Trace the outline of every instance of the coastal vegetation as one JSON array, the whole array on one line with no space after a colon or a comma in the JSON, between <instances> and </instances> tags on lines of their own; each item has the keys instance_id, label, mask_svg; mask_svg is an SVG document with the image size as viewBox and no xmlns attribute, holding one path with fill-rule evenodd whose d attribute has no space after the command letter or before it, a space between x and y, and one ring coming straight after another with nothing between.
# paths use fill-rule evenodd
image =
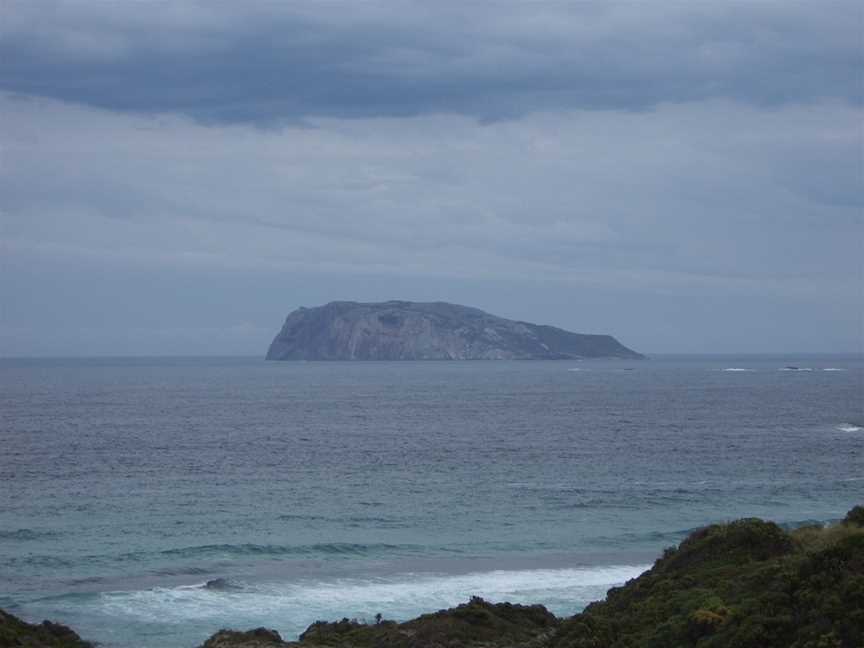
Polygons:
<instances>
[{"instance_id":1,"label":"coastal vegetation","mask_svg":"<svg viewBox=\"0 0 864 648\"><path fill-rule=\"evenodd\" d=\"M347 619L335 622L315 622L294 642L284 642L277 632L262 628L244 632L222 630L206 641L201 648L735 648L859 648L864 645L864 506L855 506L841 523L829 526L808 526L788 532L774 523L752 518L708 526L691 534L676 548L668 548L649 571L608 593L606 600L590 604L582 613L560 620L540 605L493 604L476 597L462 605L399 623L377 617L371 624ZM32 626L0 610L0 648L86 648L90 645L66 627L48 622Z\"/></svg>"},{"instance_id":2,"label":"coastal vegetation","mask_svg":"<svg viewBox=\"0 0 864 648\"><path fill-rule=\"evenodd\" d=\"M590 604L582 613L564 621L549 648L657 648L674 646L712 648L852 648L864 645L864 510L858 506L849 513L843 523L827 527L809 526L787 533L774 523L751 519L709 526L692 534L676 549L667 551L649 571L624 586L610 590L605 601Z\"/></svg>"}]
</instances>

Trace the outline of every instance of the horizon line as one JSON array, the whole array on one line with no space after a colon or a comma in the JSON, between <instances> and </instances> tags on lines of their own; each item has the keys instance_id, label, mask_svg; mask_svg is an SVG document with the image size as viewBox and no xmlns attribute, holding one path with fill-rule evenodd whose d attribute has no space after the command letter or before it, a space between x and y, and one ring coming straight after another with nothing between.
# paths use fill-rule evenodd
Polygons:
<instances>
[{"instance_id":1,"label":"horizon line","mask_svg":"<svg viewBox=\"0 0 864 648\"><path fill-rule=\"evenodd\" d=\"M257 359L265 360L265 354L242 353L238 354L177 354L165 353L143 354L130 354L99 353L87 355L60 355L52 354L20 355L0 355L0 361L13 360L54 360L99 359L185 359L210 358ZM682 352L676 351L644 352L645 359L656 357L733 357L797 356L852 356L864 359L864 350L857 351L776 351L706 352ZM611 358L577 358L557 360L533 360L544 362L618 360ZM462 360L461 362L483 362L482 360L472 361ZM409 361L385 361L378 362L411 362ZM343 362L359 362L356 360L346 360ZM377 362L370 360L365 362Z\"/></svg>"}]
</instances>

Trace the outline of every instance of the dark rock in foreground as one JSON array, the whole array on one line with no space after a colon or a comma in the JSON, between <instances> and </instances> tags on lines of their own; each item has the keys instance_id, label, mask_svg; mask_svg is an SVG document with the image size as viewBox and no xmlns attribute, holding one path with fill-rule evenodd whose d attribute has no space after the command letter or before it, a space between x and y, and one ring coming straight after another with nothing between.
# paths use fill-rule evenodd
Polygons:
<instances>
[{"instance_id":1,"label":"dark rock in foreground","mask_svg":"<svg viewBox=\"0 0 864 648\"><path fill-rule=\"evenodd\" d=\"M283 642L278 632L264 628L258 628L253 630L241 632L229 630L221 630L209 638L200 648L276 648L291 645Z\"/></svg>"},{"instance_id":2,"label":"dark rock in foreground","mask_svg":"<svg viewBox=\"0 0 864 648\"><path fill-rule=\"evenodd\" d=\"M300 637L299 642L284 642L275 631L259 629L243 633L224 630L211 637L199 648L310 648L324 646L348 648L417 648L500 647L543 648L561 622L541 605L525 606L506 603L492 604L476 597L467 603L454 608L424 615L403 623L385 620L368 624L346 619L336 622L319 621L311 625Z\"/></svg>"},{"instance_id":3,"label":"dark rock in foreground","mask_svg":"<svg viewBox=\"0 0 864 648\"><path fill-rule=\"evenodd\" d=\"M48 621L44 621L40 624L29 624L12 615L0 610L0 648L94 648L93 644L82 640L75 632L66 626Z\"/></svg>"},{"instance_id":4,"label":"dark rock in foreground","mask_svg":"<svg viewBox=\"0 0 864 648\"><path fill-rule=\"evenodd\" d=\"M270 346L266 358L272 360L446 360L622 358L639 360L643 356L622 345L612 336L573 333L559 328L505 319L476 309L442 302L424 303L391 301L380 303L334 302L315 308L301 308L291 313Z\"/></svg>"}]
</instances>

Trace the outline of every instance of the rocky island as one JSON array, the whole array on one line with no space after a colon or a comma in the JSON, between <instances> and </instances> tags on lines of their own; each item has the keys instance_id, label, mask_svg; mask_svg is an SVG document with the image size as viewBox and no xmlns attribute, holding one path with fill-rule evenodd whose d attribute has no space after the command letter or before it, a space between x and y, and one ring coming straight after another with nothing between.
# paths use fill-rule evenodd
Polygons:
<instances>
[{"instance_id":1,"label":"rocky island","mask_svg":"<svg viewBox=\"0 0 864 648\"><path fill-rule=\"evenodd\" d=\"M266 358L270 360L537 360L599 358L642 359L642 355L624 346L611 336L574 333L556 327L506 319L477 309L443 302L392 301L377 303L337 301L319 307L298 309L289 314L281 330L270 345Z\"/></svg>"},{"instance_id":2,"label":"rocky island","mask_svg":"<svg viewBox=\"0 0 864 648\"><path fill-rule=\"evenodd\" d=\"M285 641L276 631L263 628L246 631L220 630L199 648L743 648L859 648L864 645L864 507L855 506L842 522L827 527L809 526L789 532L774 523L753 518L708 526L693 533L676 548L668 548L649 571L608 593L605 600L590 604L582 613L560 620L540 605L493 604L476 597L455 608L431 613L400 623L379 618L367 623L355 620L313 623L296 641ZM94 648L67 627L46 621L34 626L0 610L0 648Z\"/></svg>"}]
</instances>

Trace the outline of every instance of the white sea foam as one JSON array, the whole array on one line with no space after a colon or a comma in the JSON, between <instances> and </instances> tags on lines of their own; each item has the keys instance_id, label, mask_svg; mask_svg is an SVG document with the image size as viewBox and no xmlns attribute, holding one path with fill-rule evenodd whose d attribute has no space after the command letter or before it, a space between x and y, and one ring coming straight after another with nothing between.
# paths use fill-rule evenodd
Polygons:
<instances>
[{"instance_id":1,"label":"white sea foam","mask_svg":"<svg viewBox=\"0 0 864 648\"><path fill-rule=\"evenodd\" d=\"M852 433L857 432L864 430L864 427L853 424L845 423L847 424L842 424L836 427L837 430L844 432Z\"/></svg>"},{"instance_id":2,"label":"white sea foam","mask_svg":"<svg viewBox=\"0 0 864 648\"><path fill-rule=\"evenodd\" d=\"M844 372L848 370L845 368L829 367L827 368L823 368L823 371L830 372Z\"/></svg>"},{"instance_id":3,"label":"white sea foam","mask_svg":"<svg viewBox=\"0 0 864 648\"><path fill-rule=\"evenodd\" d=\"M542 603L557 614L573 614L593 600L601 599L610 587L621 584L645 571L650 565L623 565L602 567L524 570L503 570L452 575L432 574L406 574L377 578L247 584L240 590L214 590L198 586L189 586L103 594L92 603L99 608L98 613L110 616L118 623L198 624L209 627L274 627L286 637L296 636L315 620L351 617L371 619L380 612L387 618L402 620L427 612L458 605L474 594L493 602Z\"/></svg>"},{"instance_id":4,"label":"white sea foam","mask_svg":"<svg viewBox=\"0 0 864 648\"><path fill-rule=\"evenodd\" d=\"M755 372L756 370L751 368L729 367L731 368L726 368L721 371L730 372Z\"/></svg>"},{"instance_id":5,"label":"white sea foam","mask_svg":"<svg viewBox=\"0 0 864 648\"><path fill-rule=\"evenodd\" d=\"M789 366L787 367L783 367L779 369L780 371L801 372L810 372L814 369L810 367L795 367Z\"/></svg>"}]
</instances>

